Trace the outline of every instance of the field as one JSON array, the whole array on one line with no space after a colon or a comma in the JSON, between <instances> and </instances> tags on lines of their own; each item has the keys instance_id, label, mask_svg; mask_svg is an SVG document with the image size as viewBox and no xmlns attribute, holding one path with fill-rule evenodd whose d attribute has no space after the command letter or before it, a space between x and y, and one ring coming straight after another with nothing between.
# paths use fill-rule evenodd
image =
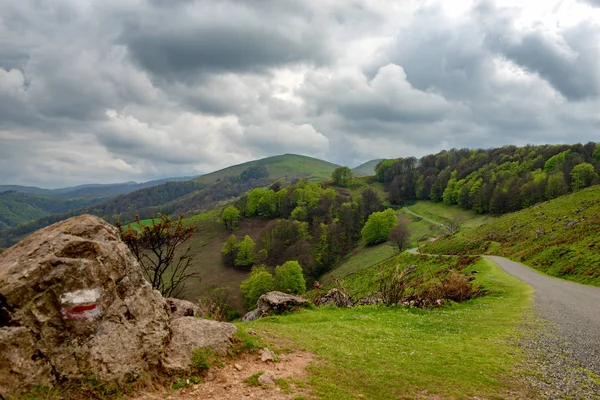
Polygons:
<instances>
[{"instance_id":1,"label":"field","mask_svg":"<svg viewBox=\"0 0 600 400\"><path fill-rule=\"evenodd\" d=\"M520 397L524 390L515 373L518 365L523 359L523 355L514 345L517 326L526 311L530 308L531 290L528 286L504 273L492 263L482 259L473 267L479 271L476 282L488 290L488 295L460 304L455 304L430 311L417 309L371 306L346 309L324 308L282 316L270 317L241 325L258 329L266 335L278 335L292 340L295 345L316 353L321 360L310 369L309 382L318 398L329 399L365 398L369 399L444 398L467 399L473 397L495 399Z\"/></svg>"}]
</instances>

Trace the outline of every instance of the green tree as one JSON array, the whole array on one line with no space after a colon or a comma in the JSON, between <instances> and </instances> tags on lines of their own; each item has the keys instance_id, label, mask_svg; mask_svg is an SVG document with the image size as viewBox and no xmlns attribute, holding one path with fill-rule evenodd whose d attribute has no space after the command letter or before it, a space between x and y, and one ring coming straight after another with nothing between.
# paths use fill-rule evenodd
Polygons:
<instances>
[{"instance_id":1,"label":"green tree","mask_svg":"<svg viewBox=\"0 0 600 400\"><path fill-rule=\"evenodd\" d=\"M545 191L546 199L550 200L568 193L568 187L565 181L563 171L558 171L550 175L549 175Z\"/></svg>"},{"instance_id":2,"label":"green tree","mask_svg":"<svg viewBox=\"0 0 600 400\"><path fill-rule=\"evenodd\" d=\"M232 231L237 227L238 221L240 214L240 212L235 206L231 205L224 209L222 213L221 218L227 230Z\"/></svg>"},{"instance_id":3,"label":"green tree","mask_svg":"<svg viewBox=\"0 0 600 400\"><path fill-rule=\"evenodd\" d=\"M331 176L335 184L341 187L347 187L352 184L353 176L353 172L349 167L343 166L344 167L339 167L334 170Z\"/></svg>"},{"instance_id":4,"label":"green tree","mask_svg":"<svg viewBox=\"0 0 600 400\"><path fill-rule=\"evenodd\" d=\"M244 298L244 306L249 310L256 308L256 302L261 295L275 289L275 282L273 277L263 265L259 267L254 267L246 280L243 281L240 286L241 291Z\"/></svg>"},{"instance_id":5,"label":"green tree","mask_svg":"<svg viewBox=\"0 0 600 400\"><path fill-rule=\"evenodd\" d=\"M366 223L361 232L363 238L368 246L375 245L387 241L391 230L397 225L397 216L393 209L388 209L382 212L376 212L370 215Z\"/></svg>"},{"instance_id":6,"label":"green tree","mask_svg":"<svg viewBox=\"0 0 600 400\"><path fill-rule=\"evenodd\" d=\"M117 222L122 240L130 249L141 266L146 279L151 283L153 289L159 290L164 297L179 297L184 294L186 281L199 275L188 270L192 260L191 247L181 248L191 238L196 230L196 226L185 226L183 222L184 217L182 214L177 221L173 221L167 214L158 214L158 218L152 217L149 225L141 223L139 215L136 215L137 227L133 228L130 224L127 229L123 229L121 223Z\"/></svg>"},{"instance_id":7,"label":"green tree","mask_svg":"<svg viewBox=\"0 0 600 400\"><path fill-rule=\"evenodd\" d=\"M286 293L301 294L306 291L306 286L305 279L303 275L303 269L297 261L288 261L281 266L277 266L275 270L275 285L278 290Z\"/></svg>"},{"instance_id":8,"label":"green tree","mask_svg":"<svg viewBox=\"0 0 600 400\"><path fill-rule=\"evenodd\" d=\"M573 190L578 190L589 186L599 177L596 173L592 164L586 163L582 163L577 165L572 169L570 174L572 179L571 183Z\"/></svg>"},{"instance_id":9,"label":"green tree","mask_svg":"<svg viewBox=\"0 0 600 400\"><path fill-rule=\"evenodd\" d=\"M235 235L232 233L222 247L222 251L223 261L225 265L233 266L237 257L239 243Z\"/></svg>"},{"instance_id":10,"label":"green tree","mask_svg":"<svg viewBox=\"0 0 600 400\"><path fill-rule=\"evenodd\" d=\"M255 257L254 259L255 244L251 237L247 234L237 247L237 254L234 262L236 267L251 267L254 263Z\"/></svg>"}]
</instances>

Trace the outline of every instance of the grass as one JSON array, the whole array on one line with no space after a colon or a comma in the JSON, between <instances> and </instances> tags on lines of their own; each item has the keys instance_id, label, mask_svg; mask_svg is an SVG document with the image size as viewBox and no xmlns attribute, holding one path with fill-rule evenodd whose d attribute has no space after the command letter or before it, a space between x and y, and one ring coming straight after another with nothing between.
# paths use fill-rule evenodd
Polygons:
<instances>
[{"instance_id":1,"label":"grass","mask_svg":"<svg viewBox=\"0 0 600 400\"><path fill-rule=\"evenodd\" d=\"M348 275L353 274L389 258L393 256L397 253L397 249L386 243L375 246L366 246L362 244L358 247L332 271L327 273L320 278L320 283L325 284L331 283L337 278L342 278Z\"/></svg>"},{"instance_id":2,"label":"grass","mask_svg":"<svg viewBox=\"0 0 600 400\"><path fill-rule=\"evenodd\" d=\"M285 154L248 162L230 167L198 177L194 181L210 184L217 182L217 180L232 176L240 175L245 170L251 167L256 166L264 165L269 172L269 177L277 179L285 178L289 180L303 178L313 182L319 182L330 178L333 171L338 165L322 160L310 157L292 154Z\"/></svg>"},{"instance_id":3,"label":"grass","mask_svg":"<svg viewBox=\"0 0 600 400\"><path fill-rule=\"evenodd\" d=\"M457 217L464 219L463 227L466 228L477 227L496 218L489 214L480 215L470 210L464 210L457 206L450 206L443 203L437 203L429 201L419 201L408 207L412 211L427 218L443 223L445 219L451 219Z\"/></svg>"},{"instance_id":4,"label":"grass","mask_svg":"<svg viewBox=\"0 0 600 400\"><path fill-rule=\"evenodd\" d=\"M443 238L427 246L423 251L442 254L456 254L460 253L475 254L487 253L508 257L521 262L549 275L586 284L600 286L600 186L597 185L514 213L508 214L493 220L482 226L465 230L455 237Z\"/></svg>"},{"instance_id":5,"label":"grass","mask_svg":"<svg viewBox=\"0 0 600 400\"><path fill-rule=\"evenodd\" d=\"M491 262L482 259L476 266L479 272L476 281L489 291L487 296L430 311L416 309L370 306L347 309L327 308L301 311L291 315L271 317L242 324L292 339L300 346L316 353L321 361L311 367L309 381L317 397L325 399L347 399L360 397L372 399L424 398L435 395L447 398L465 399L475 396L495 399L506 398L508 393L522 390L512 373L524 356L513 345L517 326L524 312L530 308L531 290L527 285L506 274Z\"/></svg>"}]
</instances>

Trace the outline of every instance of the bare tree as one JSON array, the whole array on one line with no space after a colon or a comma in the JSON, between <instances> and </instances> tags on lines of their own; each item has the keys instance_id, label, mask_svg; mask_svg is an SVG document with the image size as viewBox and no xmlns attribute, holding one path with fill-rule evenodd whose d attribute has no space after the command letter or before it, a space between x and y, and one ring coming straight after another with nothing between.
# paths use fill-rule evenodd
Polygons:
<instances>
[{"instance_id":1,"label":"bare tree","mask_svg":"<svg viewBox=\"0 0 600 400\"><path fill-rule=\"evenodd\" d=\"M186 281L199 275L188 270L192 259L190 254L191 248L181 249L185 242L191 238L196 230L194 226L185 227L182 214L177 221L172 221L168 215L159 213L157 218L151 217L152 223L148 225L142 224L138 215L136 215L137 226L135 228L130 225L125 230L121 223L117 222L123 242L127 244L142 267L145 277L152 285L153 289L159 290L164 297L178 297L183 295Z\"/></svg>"},{"instance_id":2,"label":"bare tree","mask_svg":"<svg viewBox=\"0 0 600 400\"><path fill-rule=\"evenodd\" d=\"M410 242L409 238L410 236L410 232L406 224L400 223L394 227L390 233L389 241L398 248L398 252L402 252L406 248L407 248Z\"/></svg>"},{"instance_id":3,"label":"bare tree","mask_svg":"<svg viewBox=\"0 0 600 400\"><path fill-rule=\"evenodd\" d=\"M464 222L464 218L459 216L455 216L449 219L446 219L444 224L440 225L447 231L448 235L453 235L459 232Z\"/></svg>"}]
</instances>

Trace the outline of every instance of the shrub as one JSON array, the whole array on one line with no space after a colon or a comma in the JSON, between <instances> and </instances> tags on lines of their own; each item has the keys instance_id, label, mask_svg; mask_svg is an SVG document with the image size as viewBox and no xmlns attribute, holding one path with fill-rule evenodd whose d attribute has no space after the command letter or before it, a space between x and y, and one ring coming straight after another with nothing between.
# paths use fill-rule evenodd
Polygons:
<instances>
[{"instance_id":1,"label":"shrub","mask_svg":"<svg viewBox=\"0 0 600 400\"><path fill-rule=\"evenodd\" d=\"M254 267L247 279L242 282L240 287L244 300L245 307L249 310L256 308L256 302L261 295L275 289L275 283L272 274L271 275L263 265L258 267Z\"/></svg>"},{"instance_id":2,"label":"shrub","mask_svg":"<svg viewBox=\"0 0 600 400\"><path fill-rule=\"evenodd\" d=\"M307 290L302 268L297 261L289 261L275 268L275 285L278 290L283 292L297 294L302 294Z\"/></svg>"},{"instance_id":3,"label":"shrub","mask_svg":"<svg viewBox=\"0 0 600 400\"><path fill-rule=\"evenodd\" d=\"M199 372L205 371L209 369L214 365L218 365L222 364L220 359L211 348L196 348L192 354L191 359L192 366Z\"/></svg>"}]
</instances>

